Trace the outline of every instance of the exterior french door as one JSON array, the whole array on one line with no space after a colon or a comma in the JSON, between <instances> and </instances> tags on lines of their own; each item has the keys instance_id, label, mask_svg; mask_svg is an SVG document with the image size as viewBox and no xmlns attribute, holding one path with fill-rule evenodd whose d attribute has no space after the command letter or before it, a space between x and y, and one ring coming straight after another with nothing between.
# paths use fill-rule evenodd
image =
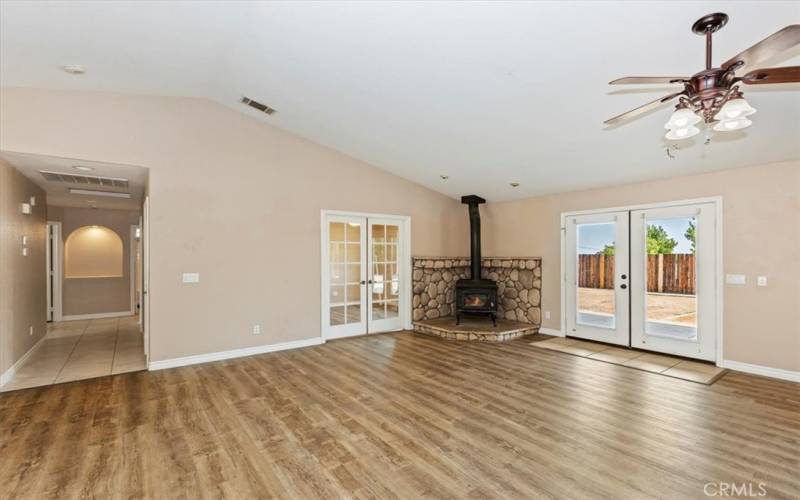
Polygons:
<instances>
[{"instance_id":1,"label":"exterior french door","mask_svg":"<svg viewBox=\"0 0 800 500\"><path fill-rule=\"evenodd\" d=\"M629 319L628 258L628 211L566 217L566 234L567 332L568 336L628 346L630 337Z\"/></svg>"},{"instance_id":2,"label":"exterior french door","mask_svg":"<svg viewBox=\"0 0 800 500\"><path fill-rule=\"evenodd\" d=\"M404 242L405 235L402 220L343 215L327 215L324 222L323 233L324 242L323 273L323 336L328 339L398 330L403 328L403 312L406 306L405 301L407 277L403 276Z\"/></svg>"},{"instance_id":3,"label":"exterior french door","mask_svg":"<svg viewBox=\"0 0 800 500\"><path fill-rule=\"evenodd\" d=\"M565 217L565 321L568 336L711 361L716 359L718 321L716 309L717 295L717 252L716 204L709 202L570 216Z\"/></svg>"},{"instance_id":4,"label":"exterior french door","mask_svg":"<svg viewBox=\"0 0 800 500\"><path fill-rule=\"evenodd\" d=\"M716 316L715 312L716 292L716 212L714 204L689 205L631 211L631 273L642 278L632 280L631 295L632 312L631 343L633 347L712 361L716 359ZM657 235L667 233L668 246L674 246L669 253L654 253L663 249L652 248Z\"/></svg>"}]
</instances>

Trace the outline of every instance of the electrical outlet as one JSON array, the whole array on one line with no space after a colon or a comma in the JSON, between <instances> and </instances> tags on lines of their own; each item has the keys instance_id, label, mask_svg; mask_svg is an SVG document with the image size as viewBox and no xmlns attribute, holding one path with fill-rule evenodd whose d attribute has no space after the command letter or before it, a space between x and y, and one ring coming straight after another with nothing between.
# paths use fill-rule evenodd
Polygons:
<instances>
[{"instance_id":1,"label":"electrical outlet","mask_svg":"<svg viewBox=\"0 0 800 500\"><path fill-rule=\"evenodd\" d=\"M259 335L262 333L261 330L261 325L259 324L255 324L252 328L252 334L255 335Z\"/></svg>"},{"instance_id":2,"label":"electrical outlet","mask_svg":"<svg viewBox=\"0 0 800 500\"><path fill-rule=\"evenodd\" d=\"M545 311L544 315L545 319L550 319L551 315L550 311Z\"/></svg>"},{"instance_id":3,"label":"electrical outlet","mask_svg":"<svg viewBox=\"0 0 800 500\"><path fill-rule=\"evenodd\" d=\"M200 277L199 273L183 273L182 278L182 282L185 283L199 283L200 279Z\"/></svg>"},{"instance_id":4,"label":"electrical outlet","mask_svg":"<svg viewBox=\"0 0 800 500\"><path fill-rule=\"evenodd\" d=\"M765 276L758 276L757 279L757 285L761 287L763 287L767 286L767 277Z\"/></svg>"},{"instance_id":5,"label":"electrical outlet","mask_svg":"<svg viewBox=\"0 0 800 500\"><path fill-rule=\"evenodd\" d=\"M33 326L29 326L29 336L33 336L34 332Z\"/></svg>"}]
</instances>

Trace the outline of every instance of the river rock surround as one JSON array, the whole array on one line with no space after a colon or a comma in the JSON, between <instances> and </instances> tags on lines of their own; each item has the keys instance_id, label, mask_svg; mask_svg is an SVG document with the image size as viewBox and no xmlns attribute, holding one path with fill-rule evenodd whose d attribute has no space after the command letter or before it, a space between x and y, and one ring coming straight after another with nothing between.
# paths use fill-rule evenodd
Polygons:
<instances>
[{"instance_id":1,"label":"river rock surround","mask_svg":"<svg viewBox=\"0 0 800 500\"><path fill-rule=\"evenodd\" d=\"M502 258L494 257L482 259L482 278L496 281L498 285L498 317L540 326L541 321L541 258L529 257ZM458 279L468 279L470 272L470 259L463 257L412 257L413 282L412 315L414 321L452 316L455 314L455 284Z\"/></svg>"}]
</instances>

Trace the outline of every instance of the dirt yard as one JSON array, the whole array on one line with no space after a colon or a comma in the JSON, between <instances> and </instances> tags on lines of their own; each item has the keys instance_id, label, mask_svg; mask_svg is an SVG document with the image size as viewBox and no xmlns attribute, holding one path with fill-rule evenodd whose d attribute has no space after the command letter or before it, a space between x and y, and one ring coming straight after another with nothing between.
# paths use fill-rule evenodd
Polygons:
<instances>
[{"instance_id":1,"label":"dirt yard","mask_svg":"<svg viewBox=\"0 0 800 500\"><path fill-rule=\"evenodd\" d=\"M666 294L648 293L648 320L663 321L687 325L696 325L696 296L690 296L674 295ZM579 302L579 310L584 311L610 314L614 313L613 302L613 290L605 289L579 288L578 294Z\"/></svg>"}]
</instances>

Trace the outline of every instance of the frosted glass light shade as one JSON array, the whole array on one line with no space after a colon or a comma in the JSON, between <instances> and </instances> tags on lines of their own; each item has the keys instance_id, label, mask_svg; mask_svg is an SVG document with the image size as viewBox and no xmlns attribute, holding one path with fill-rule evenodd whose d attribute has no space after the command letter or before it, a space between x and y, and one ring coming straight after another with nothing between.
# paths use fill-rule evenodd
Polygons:
<instances>
[{"instance_id":1,"label":"frosted glass light shade","mask_svg":"<svg viewBox=\"0 0 800 500\"><path fill-rule=\"evenodd\" d=\"M722 121L716 124L713 128L715 131L724 132L729 131L740 130L748 127L752 125L752 121L746 118L738 118L740 119Z\"/></svg>"},{"instance_id":2,"label":"frosted glass light shade","mask_svg":"<svg viewBox=\"0 0 800 500\"><path fill-rule=\"evenodd\" d=\"M756 109L751 107L747 101L743 98L739 97L730 100L725 103L720 110L714 117L715 120L722 121L737 119L746 117L755 113Z\"/></svg>"},{"instance_id":3,"label":"frosted glass light shade","mask_svg":"<svg viewBox=\"0 0 800 500\"><path fill-rule=\"evenodd\" d=\"M681 108L672 113L668 122L664 126L665 129L674 130L691 127L693 125L699 122L701 119L698 115L688 108Z\"/></svg>"},{"instance_id":4,"label":"frosted glass light shade","mask_svg":"<svg viewBox=\"0 0 800 500\"><path fill-rule=\"evenodd\" d=\"M680 140L687 139L696 135L700 132L699 128L692 125L691 126L675 129L669 130L665 137L670 140Z\"/></svg>"}]
</instances>

